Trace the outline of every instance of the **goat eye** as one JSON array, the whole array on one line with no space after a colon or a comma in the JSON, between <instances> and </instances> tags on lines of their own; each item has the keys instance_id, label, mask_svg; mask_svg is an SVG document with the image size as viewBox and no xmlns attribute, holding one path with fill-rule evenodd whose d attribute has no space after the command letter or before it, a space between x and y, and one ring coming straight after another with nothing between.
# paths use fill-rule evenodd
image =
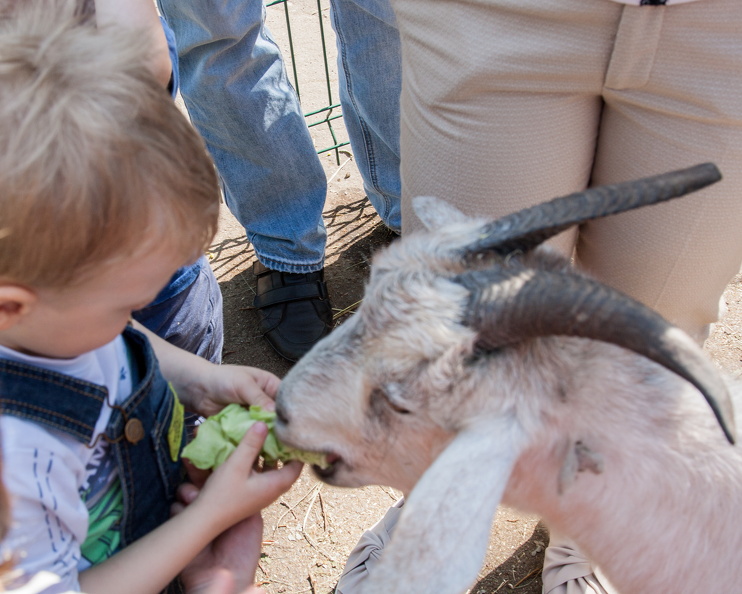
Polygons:
<instances>
[{"instance_id":1,"label":"goat eye","mask_svg":"<svg viewBox=\"0 0 742 594\"><path fill-rule=\"evenodd\" d=\"M388 391L382 388L375 388L371 394L371 399L372 405L377 404L381 402L398 414L410 414L411 411L393 401Z\"/></svg>"}]
</instances>

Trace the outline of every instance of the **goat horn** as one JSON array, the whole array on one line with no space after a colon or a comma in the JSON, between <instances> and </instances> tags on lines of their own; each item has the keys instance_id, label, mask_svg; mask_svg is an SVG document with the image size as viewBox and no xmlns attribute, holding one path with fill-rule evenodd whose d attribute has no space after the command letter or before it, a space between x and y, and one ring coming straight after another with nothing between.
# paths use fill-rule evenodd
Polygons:
<instances>
[{"instance_id":1,"label":"goat horn","mask_svg":"<svg viewBox=\"0 0 742 594\"><path fill-rule=\"evenodd\" d=\"M734 420L730 398L725 385L717 371L692 339L653 310L606 285L574 273L558 273L520 267L468 271L453 279L471 292L469 306L462 322L479 332L478 348L493 350L539 336L562 335L582 337L615 344L649 358L693 384L705 397L730 443L734 443Z\"/></svg>"},{"instance_id":2,"label":"goat horn","mask_svg":"<svg viewBox=\"0 0 742 594\"><path fill-rule=\"evenodd\" d=\"M466 253L492 252L504 256L515 251L527 252L551 237L576 224L676 198L712 184L721 179L721 173L713 163L705 163L688 168L628 182L592 188L565 196L516 212L485 225L478 240L464 248Z\"/></svg>"}]
</instances>

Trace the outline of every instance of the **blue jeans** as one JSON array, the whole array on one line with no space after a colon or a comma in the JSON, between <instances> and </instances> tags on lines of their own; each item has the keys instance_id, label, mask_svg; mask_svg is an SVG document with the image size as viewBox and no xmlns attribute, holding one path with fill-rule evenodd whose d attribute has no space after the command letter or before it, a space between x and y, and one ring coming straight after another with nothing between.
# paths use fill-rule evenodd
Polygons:
<instances>
[{"instance_id":1,"label":"blue jeans","mask_svg":"<svg viewBox=\"0 0 742 594\"><path fill-rule=\"evenodd\" d=\"M343 116L356 163L362 176L365 191L370 201L386 225L396 232L401 232L401 212L400 207L401 185L399 169L400 157L399 125L401 82L401 67L400 38L394 13L389 0L331 0L331 14L338 47L338 75Z\"/></svg>"},{"instance_id":2,"label":"blue jeans","mask_svg":"<svg viewBox=\"0 0 742 594\"><path fill-rule=\"evenodd\" d=\"M195 265L185 270L194 272L194 278L186 277L187 286L183 288L178 286L178 279L168 285L161 294L164 299L159 296L149 305L132 313L132 317L154 333L172 344L217 364L221 363L224 337L223 326L223 303L220 287L206 258L202 256ZM177 289L174 295L169 294L168 289Z\"/></svg>"},{"instance_id":3,"label":"blue jeans","mask_svg":"<svg viewBox=\"0 0 742 594\"><path fill-rule=\"evenodd\" d=\"M220 173L227 205L246 230L260 260L269 268L286 272L309 272L319 270L323 265L326 236L322 215L326 193L326 177L305 123L296 94L288 80L279 50L264 24L264 6L262 0L158 0L161 13L174 31L178 48L181 92L192 122L203 137Z\"/></svg>"},{"instance_id":4,"label":"blue jeans","mask_svg":"<svg viewBox=\"0 0 742 594\"><path fill-rule=\"evenodd\" d=\"M178 46L181 92L192 121L203 137L221 175L227 206L244 227L261 263L272 269L287 272L311 272L322 268L326 236L321 214L326 194L326 177L310 137L296 94L287 78L281 54L264 23L265 10L262 0L224 0L218 3L205 0L157 0L161 12L174 31ZM358 22L369 13L351 9L350 3L336 3L334 21L342 24L345 61L341 99L354 124L348 125L353 149L365 153L361 169L369 198L390 227L399 229L398 157L388 177L379 171L387 168L388 147L374 148L379 136L393 136L385 145L398 148L398 88L386 87L389 70L379 61L391 59L398 73L400 58L397 49L368 56L365 49L355 52L356 43L368 37L368 30ZM354 92L355 70L368 61L377 61L366 77L383 75L378 85L361 84ZM388 0L373 0L377 4L390 12ZM373 24L384 24L385 20L373 19Z\"/></svg>"}]
</instances>

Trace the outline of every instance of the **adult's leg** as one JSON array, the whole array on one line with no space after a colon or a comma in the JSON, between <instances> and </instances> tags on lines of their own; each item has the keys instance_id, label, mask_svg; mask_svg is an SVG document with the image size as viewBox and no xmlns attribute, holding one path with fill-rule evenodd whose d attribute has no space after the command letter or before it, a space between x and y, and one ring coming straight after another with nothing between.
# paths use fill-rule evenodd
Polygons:
<instances>
[{"instance_id":1,"label":"adult's leg","mask_svg":"<svg viewBox=\"0 0 742 594\"><path fill-rule=\"evenodd\" d=\"M175 32L180 62L181 92L192 122L204 138L222 179L226 201L231 211L245 227L260 259L268 268L291 272L308 272L322 268L325 243L325 232L321 215L326 194L326 178L309 134L295 93L288 80L280 52L264 24L264 6L262 0L231 0L216 3L205 0L158 0L162 14Z\"/></svg>"},{"instance_id":2,"label":"adult's leg","mask_svg":"<svg viewBox=\"0 0 742 594\"><path fill-rule=\"evenodd\" d=\"M600 570L591 563L571 540L552 531L550 535L550 541L545 553L544 565L542 574L543 594L619 594Z\"/></svg>"},{"instance_id":3,"label":"adult's leg","mask_svg":"<svg viewBox=\"0 0 742 594\"><path fill-rule=\"evenodd\" d=\"M551 198L585 188L590 181L602 107L601 92L622 7L613 1L585 2L578 0L457 0L428 3L423 0L393 0L402 37L403 85L401 104L401 139L403 202L403 225L405 232L419 226L409 205L414 195L438 195L470 214L497 217ZM544 575L544 592L611 592L610 585L601 582L588 562L574 564L569 545L552 547ZM556 239L556 248L571 254L576 230Z\"/></svg>"},{"instance_id":4,"label":"adult's leg","mask_svg":"<svg viewBox=\"0 0 742 594\"><path fill-rule=\"evenodd\" d=\"M604 71L612 50L612 39L607 32L620 16L621 6L615 3L548 0L505 0L490 2L449 0L428 3L423 0L393 0L402 39L403 79L401 102L402 214L404 232L420 226L409 205L415 195L433 195L446 199L468 214L496 217L586 187L590 178L602 104L600 96ZM556 239L556 245L567 254L572 250L574 231Z\"/></svg>"},{"instance_id":5,"label":"adult's leg","mask_svg":"<svg viewBox=\"0 0 742 594\"><path fill-rule=\"evenodd\" d=\"M338 47L338 75L343 117L348 133L355 160L363 179L367 196L387 226L398 233L401 229L399 159L399 96L401 88L401 55L399 35L393 10L388 0L331 0L332 20Z\"/></svg>"},{"instance_id":6,"label":"adult's leg","mask_svg":"<svg viewBox=\"0 0 742 594\"><path fill-rule=\"evenodd\" d=\"M739 24L742 20L742 4L733 0L707 0L668 7L626 7L617 33L615 49L607 72L604 95L606 101L592 183L601 184L645 176L709 161L716 163L723 173L722 181L690 196L661 205L589 223L581 229L576 254L578 264L602 280L654 308L701 342L707 335L708 325L717 319L721 294L742 263L742 101L742 46L739 42Z\"/></svg>"},{"instance_id":7,"label":"adult's leg","mask_svg":"<svg viewBox=\"0 0 742 594\"><path fill-rule=\"evenodd\" d=\"M322 273L326 236L322 215L326 191L326 177L313 145L296 95L288 80L280 52L264 24L265 9L262 0L227 0L216 3L205 0L158 0L162 13L175 33L180 59L181 92L192 121L204 138L222 179L225 199L231 211L244 226L261 263L267 267L258 269L256 305L264 333L270 344L286 359L296 360L331 330L332 314Z\"/></svg>"}]
</instances>

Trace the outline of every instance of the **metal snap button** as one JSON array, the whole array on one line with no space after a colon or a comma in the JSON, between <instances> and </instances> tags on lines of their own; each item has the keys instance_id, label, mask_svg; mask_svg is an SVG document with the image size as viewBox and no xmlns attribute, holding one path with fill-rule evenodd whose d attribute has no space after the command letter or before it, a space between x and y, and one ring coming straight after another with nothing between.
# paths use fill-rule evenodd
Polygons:
<instances>
[{"instance_id":1,"label":"metal snap button","mask_svg":"<svg viewBox=\"0 0 742 594\"><path fill-rule=\"evenodd\" d=\"M124 433L127 441L133 444L137 443L144 438L145 432L142 423L139 419L134 418L127 421L125 426Z\"/></svg>"}]
</instances>

